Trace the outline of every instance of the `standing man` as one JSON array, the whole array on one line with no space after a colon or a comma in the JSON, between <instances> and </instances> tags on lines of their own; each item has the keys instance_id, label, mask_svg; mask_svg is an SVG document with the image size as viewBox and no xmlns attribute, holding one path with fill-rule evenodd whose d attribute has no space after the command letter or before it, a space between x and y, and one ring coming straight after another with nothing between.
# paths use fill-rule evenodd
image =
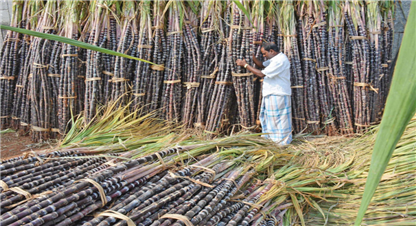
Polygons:
<instances>
[{"instance_id":1,"label":"standing man","mask_svg":"<svg viewBox=\"0 0 416 226\"><path fill-rule=\"evenodd\" d=\"M261 111L259 116L262 128L262 132L267 134L262 136L269 138L280 145L284 145L289 144L292 140L291 104L290 66L290 62L285 54L279 52L278 47L273 43L263 43L261 50L263 57L268 60L263 63L253 55L253 60L256 65L264 70L257 69L250 65L245 60L237 59L236 64L245 68L258 77L263 78L262 99Z\"/></svg>"}]
</instances>

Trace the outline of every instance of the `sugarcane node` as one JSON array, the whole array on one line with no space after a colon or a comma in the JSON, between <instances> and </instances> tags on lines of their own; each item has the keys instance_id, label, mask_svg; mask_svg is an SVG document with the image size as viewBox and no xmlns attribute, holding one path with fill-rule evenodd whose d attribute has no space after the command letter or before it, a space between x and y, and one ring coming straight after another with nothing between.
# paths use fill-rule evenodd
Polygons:
<instances>
[{"instance_id":1,"label":"sugarcane node","mask_svg":"<svg viewBox=\"0 0 416 226\"><path fill-rule=\"evenodd\" d=\"M179 83L182 81L180 80L164 80L163 83L168 84L172 84Z\"/></svg>"},{"instance_id":2,"label":"sugarcane node","mask_svg":"<svg viewBox=\"0 0 416 226\"><path fill-rule=\"evenodd\" d=\"M313 121L307 120L306 123L309 124L318 124L321 122L319 121Z\"/></svg>"},{"instance_id":3,"label":"sugarcane node","mask_svg":"<svg viewBox=\"0 0 416 226\"><path fill-rule=\"evenodd\" d=\"M10 117L14 120L19 120L21 118L14 116Z\"/></svg>"},{"instance_id":4,"label":"sugarcane node","mask_svg":"<svg viewBox=\"0 0 416 226\"><path fill-rule=\"evenodd\" d=\"M318 23L311 27L314 28L326 25L326 21L320 23Z\"/></svg>"},{"instance_id":5,"label":"sugarcane node","mask_svg":"<svg viewBox=\"0 0 416 226\"><path fill-rule=\"evenodd\" d=\"M171 31L173 32L168 32L167 31L166 36L169 36L175 34L181 34L184 32L182 31Z\"/></svg>"},{"instance_id":6,"label":"sugarcane node","mask_svg":"<svg viewBox=\"0 0 416 226\"><path fill-rule=\"evenodd\" d=\"M110 72L106 71L102 71L103 74L111 76L114 76L114 74Z\"/></svg>"},{"instance_id":7,"label":"sugarcane node","mask_svg":"<svg viewBox=\"0 0 416 226\"><path fill-rule=\"evenodd\" d=\"M181 221L187 226L194 226L191 222L186 216L178 214L166 214L159 218L162 219L167 218L171 219L175 219Z\"/></svg>"},{"instance_id":8,"label":"sugarcane node","mask_svg":"<svg viewBox=\"0 0 416 226\"><path fill-rule=\"evenodd\" d=\"M335 79L340 80L346 79L347 78L343 76L341 77L335 77Z\"/></svg>"},{"instance_id":9,"label":"sugarcane node","mask_svg":"<svg viewBox=\"0 0 416 226\"><path fill-rule=\"evenodd\" d=\"M100 184L93 180L88 178L84 179L83 179L75 181L74 183L81 182L83 182L84 181L89 183L96 187L99 192L102 203L102 207L103 207L107 204L107 200L106 195L104 191L104 190Z\"/></svg>"},{"instance_id":10,"label":"sugarcane node","mask_svg":"<svg viewBox=\"0 0 416 226\"><path fill-rule=\"evenodd\" d=\"M381 66L385 68L389 67L389 65L387 64L381 64Z\"/></svg>"},{"instance_id":11,"label":"sugarcane node","mask_svg":"<svg viewBox=\"0 0 416 226\"><path fill-rule=\"evenodd\" d=\"M78 75L77 78L84 79L85 77L86 76L80 75Z\"/></svg>"},{"instance_id":12,"label":"sugarcane node","mask_svg":"<svg viewBox=\"0 0 416 226\"><path fill-rule=\"evenodd\" d=\"M154 47L151 45L139 45L136 47L140 50L141 49L151 49Z\"/></svg>"},{"instance_id":13,"label":"sugarcane node","mask_svg":"<svg viewBox=\"0 0 416 226\"><path fill-rule=\"evenodd\" d=\"M145 93L133 93L133 95L137 97L144 96L145 96Z\"/></svg>"},{"instance_id":14,"label":"sugarcane node","mask_svg":"<svg viewBox=\"0 0 416 226\"><path fill-rule=\"evenodd\" d=\"M61 76L61 74L47 74L47 76L52 77L60 78Z\"/></svg>"},{"instance_id":15,"label":"sugarcane node","mask_svg":"<svg viewBox=\"0 0 416 226\"><path fill-rule=\"evenodd\" d=\"M150 69L158 71L164 71L165 69L164 65L163 64L161 65L150 65Z\"/></svg>"},{"instance_id":16,"label":"sugarcane node","mask_svg":"<svg viewBox=\"0 0 416 226\"><path fill-rule=\"evenodd\" d=\"M291 88L304 88L304 86L302 85L298 86L291 86Z\"/></svg>"},{"instance_id":17,"label":"sugarcane node","mask_svg":"<svg viewBox=\"0 0 416 226\"><path fill-rule=\"evenodd\" d=\"M100 213L95 216L96 218L102 216L112 217L117 219L124 220L125 220L128 226L135 226L135 224L132 219L125 215L115 211L111 210L107 210L105 211Z\"/></svg>"},{"instance_id":18,"label":"sugarcane node","mask_svg":"<svg viewBox=\"0 0 416 226\"><path fill-rule=\"evenodd\" d=\"M75 99L78 97L76 96L58 96L59 99Z\"/></svg>"},{"instance_id":19,"label":"sugarcane node","mask_svg":"<svg viewBox=\"0 0 416 226\"><path fill-rule=\"evenodd\" d=\"M284 37L284 34L277 34L277 36Z\"/></svg>"},{"instance_id":20,"label":"sugarcane node","mask_svg":"<svg viewBox=\"0 0 416 226\"><path fill-rule=\"evenodd\" d=\"M391 63L392 61L391 60L387 60L387 63Z\"/></svg>"},{"instance_id":21,"label":"sugarcane node","mask_svg":"<svg viewBox=\"0 0 416 226\"><path fill-rule=\"evenodd\" d=\"M285 37L297 37L297 34L293 34L295 35L282 35Z\"/></svg>"},{"instance_id":22,"label":"sugarcane node","mask_svg":"<svg viewBox=\"0 0 416 226\"><path fill-rule=\"evenodd\" d=\"M253 41L253 44L258 44L260 45L264 42L262 41Z\"/></svg>"},{"instance_id":23,"label":"sugarcane node","mask_svg":"<svg viewBox=\"0 0 416 226\"><path fill-rule=\"evenodd\" d=\"M232 72L232 76L235 77L247 77L252 75L254 74L250 72L248 73L236 73Z\"/></svg>"},{"instance_id":24,"label":"sugarcane node","mask_svg":"<svg viewBox=\"0 0 416 226\"><path fill-rule=\"evenodd\" d=\"M224 85L233 85L233 83L232 82L222 81L217 81L213 84Z\"/></svg>"},{"instance_id":25,"label":"sugarcane node","mask_svg":"<svg viewBox=\"0 0 416 226\"><path fill-rule=\"evenodd\" d=\"M344 25L330 25L332 26L328 26L331 27L344 27Z\"/></svg>"},{"instance_id":26,"label":"sugarcane node","mask_svg":"<svg viewBox=\"0 0 416 226\"><path fill-rule=\"evenodd\" d=\"M22 85L16 85L17 88L24 88L24 86Z\"/></svg>"},{"instance_id":27,"label":"sugarcane node","mask_svg":"<svg viewBox=\"0 0 416 226\"><path fill-rule=\"evenodd\" d=\"M23 126L29 126L30 124L24 122L20 122L20 125Z\"/></svg>"},{"instance_id":28,"label":"sugarcane node","mask_svg":"<svg viewBox=\"0 0 416 226\"><path fill-rule=\"evenodd\" d=\"M364 83L354 82L354 84L352 85L359 87L366 87L370 85L366 83Z\"/></svg>"},{"instance_id":29,"label":"sugarcane node","mask_svg":"<svg viewBox=\"0 0 416 226\"><path fill-rule=\"evenodd\" d=\"M353 40L364 40L368 38L365 36L350 36L350 39Z\"/></svg>"},{"instance_id":30,"label":"sugarcane node","mask_svg":"<svg viewBox=\"0 0 416 226\"><path fill-rule=\"evenodd\" d=\"M352 60L351 62L344 62L344 64L352 65L353 64Z\"/></svg>"},{"instance_id":31,"label":"sugarcane node","mask_svg":"<svg viewBox=\"0 0 416 226\"><path fill-rule=\"evenodd\" d=\"M61 58L75 56L73 57L78 57L78 54L63 54L62 53Z\"/></svg>"},{"instance_id":32,"label":"sugarcane node","mask_svg":"<svg viewBox=\"0 0 416 226\"><path fill-rule=\"evenodd\" d=\"M240 124L241 127L246 130L252 130L257 128L257 125L255 125L247 127L243 125Z\"/></svg>"},{"instance_id":33,"label":"sugarcane node","mask_svg":"<svg viewBox=\"0 0 416 226\"><path fill-rule=\"evenodd\" d=\"M85 82L90 81L99 81L103 79L100 77L94 77L92 78L87 78L86 77Z\"/></svg>"}]
</instances>

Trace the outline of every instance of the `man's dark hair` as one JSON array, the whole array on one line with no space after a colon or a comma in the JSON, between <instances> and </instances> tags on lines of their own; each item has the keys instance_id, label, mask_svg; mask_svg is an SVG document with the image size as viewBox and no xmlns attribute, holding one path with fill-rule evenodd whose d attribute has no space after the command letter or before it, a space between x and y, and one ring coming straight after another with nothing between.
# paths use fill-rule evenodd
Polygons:
<instances>
[{"instance_id":1,"label":"man's dark hair","mask_svg":"<svg viewBox=\"0 0 416 226\"><path fill-rule=\"evenodd\" d=\"M269 52L272 48L275 52L279 53L279 49L275 43L271 42L266 42L262 44L262 46L264 49L264 50Z\"/></svg>"}]
</instances>

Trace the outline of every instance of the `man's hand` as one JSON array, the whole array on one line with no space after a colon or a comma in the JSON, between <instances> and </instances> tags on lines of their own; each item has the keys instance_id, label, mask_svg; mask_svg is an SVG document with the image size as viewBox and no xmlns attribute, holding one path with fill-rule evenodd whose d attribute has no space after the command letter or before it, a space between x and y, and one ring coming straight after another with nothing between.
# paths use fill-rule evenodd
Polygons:
<instances>
[{"instance_id":1,"label":"man's hand","mask_svg":"<svg viewBox=\"0 0 416 226\"><path fill-rule=\"evenodd\" d=\"M236 63L239 67L240 66L244 67L247 63L245 59L240 60L242 59L237 59Z\"/></svg>"},{"instance_id":2,"label":"man's hand","mask_svg":"<svg viewBox=\"0 0 416 226\"><path fill-rule=\"evenodd\" d=\"M258 68L264 68L264 67L261 61L256 58L254 54L252 56L253 61L256 65Z\"/></svg>"}]
</instances>

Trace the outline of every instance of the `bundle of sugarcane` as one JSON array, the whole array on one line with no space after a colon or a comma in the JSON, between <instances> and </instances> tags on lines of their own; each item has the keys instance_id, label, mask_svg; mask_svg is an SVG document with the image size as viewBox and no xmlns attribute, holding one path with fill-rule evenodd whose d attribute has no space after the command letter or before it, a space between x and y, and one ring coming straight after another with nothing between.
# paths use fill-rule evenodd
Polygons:
<instances>
[{"instance_id":1,"label":"bundle of sugarcane","mask_svg":"<svg viewBox=\"0 0 416 226\"><path fill-rule=\"evenodd\" d=\"M79 49L71 45L65 44L62 46L61 57L61 69L59 87L58 105L59 131L61 134L65 134L68 128L67 125L72 116L77 114L81 110L76 108L78 104L77 88L78 64L79 63L78 54ZM82 4L82 2L76 1L66 1L64 4L64 10L69 14L65 14L63 20L63 35L68 38L75 39L79 38L79 15L77 10Z\"/></svg>"},{"instance_id":2,"label":"bundle of sugarcane","mask_svg":"<svg viewBox=\"0 0 416 226\"><path fill-rule=\"evenodd\" d=\"M293 76L291 82L293 94L292 93L293 106L298 106L298 109L293 108L294 112L292 117L295 131L299 132L305 130L305 126L307 126L307 132L318 132L320 119L320 114L317 77L315 68L316 58L314 47L314 42L311 31L313 19L312 10L312 6L310 2L304 2L298 11L300 13L298 21L298 32L297 32L300 44L300 55L302 59L301 66L304 73L303 77L296 69L297 67L292 67L291 73L295 72L298 76ZM285 22L282 22L282 29L284 34L289 35L294 37L285 37L285 52L289 52L292 47L289 45L296 45L296 42L289 43L292 38L296 41L296 34L295 34L293 9L290 3L288 4L285 11L280 11L284 15L288 15L288 19L292 20L291 27L285 26ZM296 65L297 60L292 60L291 63ZM299 56L299 53L295 52L295 56ZM286 19L283 16L283 21Z\"/></svg>"},{"instance_id":3,"label":"bundle of sugarcane","mask_svg":"<svg viewBox=\"0 0 416 226\"><path fill-rule=\"evenodd\" d=\"M363 132L370 124L369 94L369 77L370 61L369 44L367 39L364 8L360 5L364 4L360 1L352 2L353 3L345 2L345 10L344 14L347 28L348 28L348 35L351 40L352 52L352 67L353 81L354 119L354 123L357 132Z\"/></svg>"},{"instance_id":4,"label":"bundle of sugarcane","mask_svg":"<svg viewBox=\"0 0 416 226\"><path fill-rule=\"evenodd\" d=\"M31 120L32 140L38 141L47 140L50 138L54 138L59 129L56 127L52 127L52 121L57 127L56 120L57 118L56 111L56 94L57 92L56 79L59 75L49 73L49 63L54 60L50 56L61 57L56 55L51 55L56 42L39 38L34 38L32 44L33 52L32 56L33 60L31 67L31 73L29 77L29 93L31 104ZM36 30L48 34L57 34L57 26L59 17L57 13L60 6L59 2L49 1L46 3L42 13Z\"/></svg>"},{"instance_id":5,"label":"bundle of sugarcane","mask_svg":"<svg viewBox=\"0 0 416 226\"><path fill-rule=\"evenodd\" d=\"M318 94L319 96L319 102L321 113L320 120L322 124L323 128L325 134L329 135L333 135L337 134L335 123L334 105L336 100L334 95L332 95L335 91L333 86L330 85L331 80L329 72L327 51L328 41L328 37L326 17L326 7L323 2L315 2L309 6L313 8L313 15L310 15L314 18L315 22L311 29L312 37L314 40L314 44L316 64L317 78L319 90Z\"/></svg>"},{"instance_id":6,"label":"bundle of sugarcane","mask_svg":"<svg viewBox=\"0 0 416 226\"><path fill-rule=\"evenodd\" d=\"M29 128L30 118L30 104L28 96L29 88L29 76L31 67L30 66L32 59L31 54L35 51L30 47L31 41L30 36L24 34L23 40L20 51L20 60L19 75L17 79L16 86L14 93L14 99L12 109L12 118L13 116L12 128L17 129L26 133ZM29 30L36 27L37 20L29 19L32 15L38 12L42 6L36 2L24 2L21 23L22 23L22 27Z\"/></svg>"},{"instance_id":7,"label":"bundle of sugarcane","mask_svg":"<svg viewBox=\"0 0 416 226\"><path fill-rule=\"evenodd\" d=\"M61 154L57 152L42 158L38 156L2 165L4 168L2 171L2 180L5 184L1 196L1 201L0 206L2 210L13 209L14 206L19 205L19 203L30 195L42 196L53 192L45 192L58 189L70 184L77 180L84 178L89 175L91 171L99 167L107 161L104 157L89 157L84 154L77 154L76 151L72 151ZM48 158L57 158L59 157L65 157L65 158L54 160L48 160L47 164L46 162ZM20 164L24 162L30 162L25 164ZM2 213L9 212L7 211L2 211Z\"/></svg>"},{"instance_id":8,"label":"bundle of sugarcane","mask_svg":"<svg viewBox=\"0 0 416 226\"><path fill-rule=\"evenodd\" d=\"M240 10L235 2L233 5L233 19L230 32L232 35L230 40L232 52L230 57L227 62L230 63L232 78L237 101L240 124L243 130L254 130L256 126L256 122L255 118L256 114L255 107L256 102L254 96L254 78L252 73L245 69L236 65L235 63L237 59L246 59L248 64L252 65L252 57L255 47L253 41L252 25L249 17L245 16L241 9ZM247 1L242 2L242 3L246 9L250 7ZM260 19L262 24L263 17L260 15L259 21ZM258 4L258 8L263 5ZM261 9L256 8L258 12ZM263 32L259 30L260 33Z\"/></svg>"},{"instance_id":9,"label":"bundle of sugarcane","mask_svg":"<svg viewBox=\"0 0 416 226\"><path fill-rule=\"evenodd\" d=\"M283 41L284 49L283 51L289 59L291 67L290 68L290 76L292 92L292 116L293 128L296 133L303 131L307 127L305 118L307 113L305 110L307 101L305 95L306 91L304 89L304 77L302 73L301 67L300 56L297 41L295 14L292 0L283 0L281 4L279 23L284 37Z\"/></svg>"},{"instance_id":10,"label":"bundle of sugarcane","mask_svg":"<svg viewBox=\"0 0 416 226\"><path fill-rule=\"evenodd\" d=\"M209 103L209 110L206 123L205 131L211 135L218 135L221 125L221 121L225 115L225 112L230 104L232 97L233 88L231 80L231 68L235 66L235 62L232 61L232 55L231 43L233 39L237 38L238 29L232 29L227 25L223 23L224 27L220 27L220 33L224 34L224 36L229 38L219 39L222 40L218 47L221 49L221 54L219 58L218 71L213 92ZM238 9L234 9L237 7L232 7L231 9L227 7L227 10L225 10L225 18L228 25L232 21L234 23L239 24L239 18L237 14L232 14L230 10L236 10L238 13ZM231 3L227 1L227 6L231 5ZM233 15L233 20L231 20L231 15Z\"/></svg>"},{"instance_id":11,"label":"bundle of sugarcane","mask_svg":"<svg viewBox=\"0 0 416 226\"><path fill-rule=\"evenodd\" d=\"M161 99L163 83L163 76L165 68L159 65L164 65L169 52L167 45L164 31L165 17L163 12L165 7L165 1L155 1L153 4L153 32L152 37L154 37L154 44L152 60L158 65L151 65L150 68L151 70L146 92L148 94L146 97L146 104L145 108L147 108L148 112L158 110L161 105L160 103Z\"/></svg>"},{"instance_id":12,"label":"bundle of sugarcane","mask_svg":"<svg viewBox=\"0 0 416 226\"><path fill-rule=\"evenodd\" d=\"M328 62L329 72L328 74L330 79L331 93L333 97L335 107L336 121L339 128L340 134L346 135L354 133L353 127L351 103L350 94L349 96L345 64L346 59L345 46L343 45L345 36L343 15L341 11L342 7L341 3L335 4L334 2L328 10L329 28L328 35Z\"/></svg>"},{"instance_id":13,"label":"bundle of sugarcane","mask_svg":"<svg viewBox=\"0 0 416 226\"><path fill-rule=\"evenodd\" d=\"M200 47L197 35L198 21L195 14L190 9L186 16L185 14L185 19L183 27L184 45L184 55L183 60L185 68L183 72L184 73L183 78L184 89L183 94L184 94L184 98L182 106L182 123L187 127L192 127L195 120L197 103L200 93L200 88L202 61L202 56Z\"/></svg>"},{"instance_id":14,"label":"bundle of sugarcane","mask_svg":"<svg viewBox=\"0 0 416 226\"><path fill-rule=\"evenodd\" d=\"M367 18L366 23L368 31L369 36L370 54L370 62L369 83L370 91L369 93L370 122L372 124L378 123L381 119L382 109L381 96L380 92L381 86L382 66L382 52L381 50L382 44L381 21L381 13L377 1L368 1L367 4L367 12L366 14Z\"/></svg>"},{"instance_id":15,"label":"bundle of sugarcane","mask_svg":"<svg viewBox=\"0 0 416 226\"><path fill-rule=\"evenodd\" d=\"M19 64L21 63L19 59L20 58L19 53L20 48L27 48L26 44L22 46L21 39L22 35L16 32L8 31L6 35L4 43L1 50L0 75L0 97L1 101L0 122L0 128L3 129L10 127L11 122L12 110L14 94L13 92L16 86L16 82L19 78ZM12 15L11 26L18 27L25 27L25 22L21 24L22 18L22 13L24 5L23 2L14 2L13 7Z\"/></svg>"},{"instance_id":16,"label":"bundle of sugarcane","mask_svg":"<svg viewBox=\"0 0 416 226\"><path fill-rule=\"evenodd\" d=\"M102 53L89 50L86 50L86 56L85 93L85 98L83 109L85 119L89 121L93 118L96 112L96 108L100 105L105 104L106 102L104 91L104 84L110 79L106 76L109 76L111 72L107 72L103 67L107 64L110 64L109 59L104 57ZM111 30L109 23L109 10L103 6L104 2L97 3L92 1L90 5L92 15L89 17L89 25L85 26L89 30L88 37L86 39L87 43L106 48L109 37L109 30Z\"/></svg>"},{"instance_id":17,"label":"bundle of sugarcane","mask_svg":"<svg viewBox=\"0 0 416 226\"><path fill-rule=\"evenodd\" d=\"M151 8L150 2L143 2L138 6L140 11L139 31L137 56L142 59L150 61L152 60L153 51L152 26L152 21L150 17ZM136 108L143 107L146 103L146 99L148 95L153 95L153 93L146 93L149 85L150 77L151 70L148 63L141 62L137 62L134 74L133 87L132 93L133 107Z\"/></svg>"},{"instance_id":18,"label":"bundle of sugarcane","mask_svg":"<svg viewBox=\"0 0 416 226\"><path fill-rule=\"evenodd\" d=\"M382 11L382 33L383 39L382 46L381 51L382 49L382 72L379 79L381 80L380 91L379 89L380 95L381 108L379 111L384 112L384 105L386 101L390 86L391 80L392 61L393 57L392 55L394 26L393 17L394 4L390 2L386 1L386 2L381 3L383 7L381 7ZM381 117L382 115L377 116Z\"/></svg>"},{"instance_id":19,"label":"bundle of sugarcane","mask_svg":"<svg viewBox=\"0 0 416 226\"><path fill-rule=\"evenodd\" d=\"M214 89L214 84L218 68L221 46L219 43L220 34L219 33L221 27L223 26L221 18L222 14L222 6L220 1L205 1L201 10L200 20L201 32L200 46L202 58L202 62L206 62L201 65L200 86L200 94L198 95L195 127L203 129L205 126L207 119L209 101Z\"/></svg>"},{"instance_id":20,"label":"bundle of sugarcane","mask_svg":"<svg viewBox=\"0 0 416 226\"><path fill-rule=\"evenodd\" d=\"M121 52L126 54L135 56L138 51L139 35L138 25L137 19L138 11L136 8L136 3L132 1L127 1L122 3L122 7L121 18L122 22L121 29L120 40L118 44L117 51ZM123 105L127 104L128 100L128 96L124 94L130 91L130 87L131 81L134 77L134 70L136 66L136 61L122 57L116 57L115 62L114 71L114 75L111 80L111 100L118 100L120 97L123 101L117 102Z\"/></svg>"},{"instance_id":21,"label":"bundle of sugarcane","mask_svg":"<svg viewBox=\"0 0 416 226\"><path fill-rule=\"evenodd\" d=\"M171 1L167 5L169 11L168 26L168 32L166 33L167 39L167 61L165 66L163 86L163 90L161 108L162 113L168 121L179 122L181 118L182 88L182 71L181 62L183 55L183 37L182 22L180 13L183 9L183 6L181 2Z\"/></svg>"}]
</instances>

